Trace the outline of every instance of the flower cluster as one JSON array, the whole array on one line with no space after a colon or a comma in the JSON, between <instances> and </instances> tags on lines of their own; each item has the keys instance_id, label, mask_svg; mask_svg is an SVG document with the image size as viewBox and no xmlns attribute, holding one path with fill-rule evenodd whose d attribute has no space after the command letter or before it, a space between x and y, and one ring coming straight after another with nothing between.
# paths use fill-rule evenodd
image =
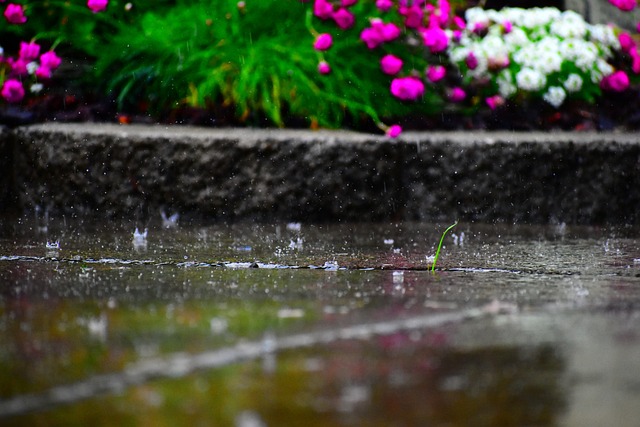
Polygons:
<instances>
[{"instance_id":1,"label":"flower cluster","mask_svg":"<svg viewBox=\"0 0 640 427\"><path fill-rule=\"evenodd\" d=\"M485 82L488 97L495 100L495 95L505 99L516 97L539 96L554 107L559 108L568 97L584 98L598 92L598 88L618 91L626 89L629 83L628 77L625 72L614 68L609 61L620 48L620 43L611 26L587 24L581 16L572 11L560 11L555 8L541 8L531 9L507 8L497 11L473 8L466 11L466 26L459 39L449 50L450 61L458 67L466 84ZM490 108L497 104L488 102Z\"/></svg>"},{"instance_id":2,"label":"flower cluster","mask_svg":"<svg viewBox=\"0 0 640 427\"><path fill-rule=\"evenodd\" d=\"M43 83L49 80L52 76L53 71L59 67L62 61L60 57L54 52L53 48L45 52L41 52L43 47L34 40L20 42L19 50L16 56L5 56L4 50L0 46L0 95L5 102L12 103L17 103L23 100L27 93L39 93L44 87ZM28 19L25 11L27 7L21 4L10 3L6 5L3 15L8 24L19 25L25 24ZM108 0L87 0L87 6L94 14L103 10L108 6Z\"/></svg>"},{"instance_id":3,"label":"flower cluster","mask_svg":"<svg viewBox=\"0 0 640 427\"><path fill-rule=\"evenodd\" d=\"M54 70L58 68L61 63L61 59L52 49L41 54L41 46L32 41L30 42L21 42L19 52L17 57L4 57L2 48L0 48L0 67L5 68L2 74L5 78L0 89L0 94L5 101L11 103L20 102L25 96L25 90L24 83L28 80L30 81L29 90L32 93L37 93L41 91L43 87L42 82L50 79Z\"/></svg>"},{"instance_id":4,"label":"flower cluster","mask_svg":"<svg viewBox=\"0 0 640 427\"><path fill-rule=\"evenodd\" d=\"M406 63L404 58L389 52L389 46L395 43L402 43L416 46L421 53L441 58L432 62L442 62L453 37L453 32L449 30L450 26L464 26L461 20L452 16L449 0L438 0L434 6L425 0L376 0L375 5L375 16L369 18L369 25L360 32L359 39L370 50L377 49L381 51L380 70L391 77L389 89L391 95L404 102L412 102L420 100L427 90L435 90L435 84L443 80L447 72L446 67L440 64L434 65L418 70L412 65L413 61ZM314 0L313 12L316 17L323 20L333 19L338 27L344 31L354 25L355 18L349 7L354 6L358 0L344 0L338 1ZM315 34L314 48L319 51L325 51L331 47L330 34ZM466 96L461 87L447 89L447 95L452 102L461 102ZM378 124L391 138L400 135L401 129L398 125L389 126ZM330 66L322 56L318 69L321 74L330 73Z\"/></svg>"},{"instance_id":5,"label":"flower cluster","mask_svg":"<svg viewBox=\"0 0 640 427\"><path fill-rule=\"evenodd\" d=\"M561 11L555 8L505 8L499 11L473 8L467 10L464 18L454 15L448 0L396 0L376 0L376 9L369 18L369 24L359 34L360 41L369 50L381 50L380 71L390 77L389 90L392 96L404 102L419 101L427 91L436 92L444 99L454 103L467 102L472 106L485 105L493 109L505 104L509 99L520 102L533 98L540 98L557 109L569 98L592 102L603 91L623 91L630 86L629 74L614 65L622 53L628 57L636 74L640 72L640 53L632 37L624 33L618 37L612 26L588 24L579 14L572 11ZM357 2L343 0L339 6L328 0L314 0L314 15L322 20L332 18L340 25L334 14ZM425 68L415 69L421 58L398 55L393 51L396 45L420 46L417 54L429 64ZM615 5L630 10L637 0L608 0ZM332 43L323 43L317 37L315 49L329 49ZM380 125L389 134L389 127ZM394 126L394 134L398 134L398 128Z\"/></svg>"}]
</instances>

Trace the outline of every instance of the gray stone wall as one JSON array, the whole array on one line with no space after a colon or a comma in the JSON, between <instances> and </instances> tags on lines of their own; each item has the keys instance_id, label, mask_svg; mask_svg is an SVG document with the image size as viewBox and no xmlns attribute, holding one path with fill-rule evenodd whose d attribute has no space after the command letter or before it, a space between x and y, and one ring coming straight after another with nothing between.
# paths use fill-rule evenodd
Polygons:
<instances>
[{"instance_id":1,"label":"gray stone wall","mask_svg":"<svg viewBox=\"0 0 640 427\"><path fill-rule=\"evenodd\" d=\"M37 206L49 208L52 213L76 216L120 217L139 220L158 216L161 209L207 220L368 221L407 220L434 221L499 221L529 223L638 224L640 220L640 138L639 134L474 132L462 133L427 132L407 133L396 142L380 136L338 131L203 129L182 127L95 125L41 125L16 129L12 134L15 146L12 162L15 169L14 190L20 210L29 215Z\"/></svg>"},{"instance_id":2,"label":"gray stone wall","mask_svg":"<svg viewBox=\"0 0 640 427\"><path fill-rule=\"evenodd\" d=\"M589 21L593 23L601 23L603 24L614 23L620 27L635 31L636 25L640 20L640 7L631 12L622 12L612 5L606 0L565 0L565 9L575 10L580 13Z\"/></svg>"}]
</instances>

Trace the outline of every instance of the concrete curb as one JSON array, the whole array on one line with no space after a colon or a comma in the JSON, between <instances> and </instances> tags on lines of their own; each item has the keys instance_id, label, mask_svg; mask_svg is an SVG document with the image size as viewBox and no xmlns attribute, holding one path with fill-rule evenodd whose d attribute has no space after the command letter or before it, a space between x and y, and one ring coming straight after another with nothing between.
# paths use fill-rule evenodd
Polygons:
<instances>
[{"instance_id":1,"label":"concrete curb","mask_svg":"<svg viewBox=\"0 0 640 427\"><path fill-rule=\"evenodd\" d=\"M95 124L44 124L2 131L1 167L13 170L3 175L2 214L15 207L21 212L32 212L36 205L64 215L132 218L138 220L159 217L159 209L211 220L362 221L401 220L441 221L497 221L531 223L565 222L571 224L637 224L640 219L640 135L621 133L592 133L432 132L406 133L396 142L380 136L341 131L231 129Z\"/></svg>"}]
</instances>

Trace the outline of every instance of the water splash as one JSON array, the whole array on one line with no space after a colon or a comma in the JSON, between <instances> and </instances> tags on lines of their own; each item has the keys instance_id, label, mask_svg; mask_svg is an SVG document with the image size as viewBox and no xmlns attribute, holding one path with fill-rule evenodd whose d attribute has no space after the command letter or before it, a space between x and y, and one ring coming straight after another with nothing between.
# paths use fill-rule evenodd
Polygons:
<instances>
[{"instance_id":1,"label":"water splash","mask_svg":"<svg viewBox=\"0 0 640 427\"><path fill-rule=\"evenodd\" d=\"M138 228L136 227L134 232L133 235L133 239L132 241L134 249L138 250L145 249L146 249L147 245L147 243L148 229L144 228L144 232L140 232Z\"/></svg>"},{"instance_id":2,"label":"water splash","mask_svg":"<svg viewBox=\"0 0 640 427\"><path fill-rule=\"evenodd\" d=\"M162 220L162 222L163 228L169 229L178 227L179 213L175 213L169 216L168 217L164 210L161 210L160 213Z\"/></svg>"},{"instance_id":3,"label":"water splash","mask_svg":"<svg viewBox=\"0 0 640 427\"><path fill-rule=\"evenodd\" d=\"M53 242L47 241L45 246L47 250L59 250L60 248L60 244L59 240L57 240Z\"/></svg>"}]
</instances>

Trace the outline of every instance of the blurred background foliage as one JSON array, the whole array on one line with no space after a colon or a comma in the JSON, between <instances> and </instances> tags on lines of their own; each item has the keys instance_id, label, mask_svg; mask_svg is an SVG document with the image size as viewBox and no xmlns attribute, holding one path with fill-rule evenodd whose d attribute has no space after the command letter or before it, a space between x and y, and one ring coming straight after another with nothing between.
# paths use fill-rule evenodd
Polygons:
<instances>
[{"instance_id":1,"label":"blurred background foliage","mask_svg":"<svg viewBox=\"0 0 640 427\"><path fill-rule=\"evenodd\" d=\"M368 18L382 16L372 0L362 0L349 9L358 17L352 29L341 30L331 21L322 21L311 16L313 2L297 0L110 0L106 11L94 14L88 9L85 1L43 1L25 2L28 21L23 25L0 24L0 44L8 54L17 49L20 41L35 37L45 50L54 44L64 63L38 104L27 108L54 110L92 108L91 114L75 116L77 120L113 120L115 110L120 118L136 116L136 121L181 122L184 114L191 115L185 122L200 124L306 127L350 127L371 131L379 121L409 123L416 118L420 121L443 114L478 114L478 108L465 110L443 101L443 88L429 86L419 102L401 102L389 94L391 78L380 71L380 58L388 52L411 60L410 67L423 72L427 64L446 60L429 54L421 44L388 43L374 50L368 50L359 38L360 32L370 24ZM460 16L467 7L533 6L522 0L450 0L454 11ZM314 34L327 32L333 36L334 44L327 52L313 50ZM328 61L332 70L329 75L321 75L317 68L321 60ZM563 2L549 0L535 5L560 7Z\"/></svg>"}]
</instances>

